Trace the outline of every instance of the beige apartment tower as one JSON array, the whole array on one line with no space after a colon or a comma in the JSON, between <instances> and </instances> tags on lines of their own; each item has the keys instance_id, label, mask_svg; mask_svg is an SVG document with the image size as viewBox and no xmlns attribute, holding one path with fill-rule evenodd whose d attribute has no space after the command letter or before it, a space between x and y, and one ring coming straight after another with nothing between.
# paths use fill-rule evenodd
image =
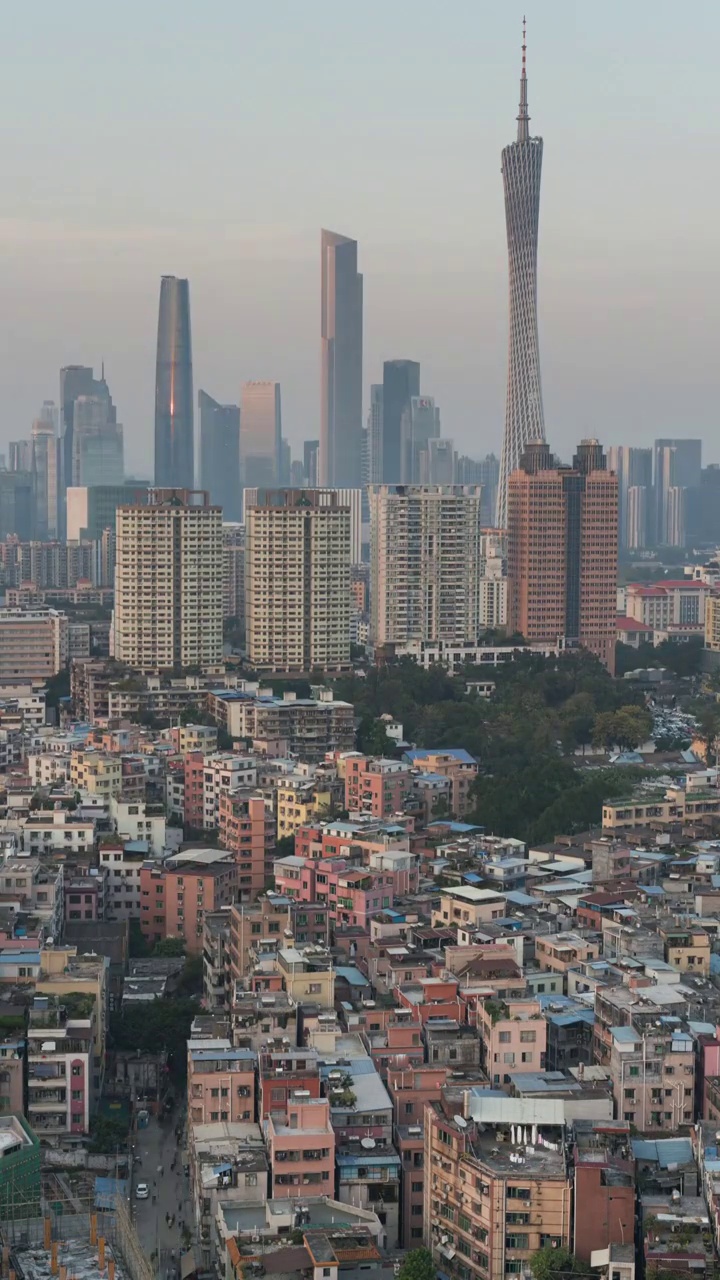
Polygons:
<instances>
[{"instance_id":1,"label":"beige apartment tower","mask_svg":"<svg viewBox=\"0 0 720 1280\"><path fill-rule=\"evenodd\" d=\"M474 485L379 485L370 487L371 545L371 600L372 638L374 645L400 644L416 640L477 641L479 630L479 581L481 569L480 530L481 487Z\"/></svg>"},{"instance_id":2,"label":"beige apartment tower","mask_svg":"<svg viewBox=\"0 0 720 1280\"><path fill-rule=\"evenodd\" d=\"M206 671L220 666L223 654L223 545L221 508L209 505L207 492L181 489L149 489L146 502L118 506L116 516L115 604L112 629L113 657L140 671L148 672L193 667Z\"/></svg>"},{"instance_id":3,"label":"beige apartment tower","mask_svg":"<svg viewBox=\"0 0 720 1280\"><path fill-rule=\"evenodd\" d=\"M256 502L248 506L245 515L245 583L247 652L250 666L261 671L308 673L313 670L336 671L350 667L350 604L351 524L349 507L341 504L336 497L310 490L262 490Z\"/></svg>"},{"instance_id":4,"label":"beige apartment tower","mask_svg":"<svg viewBox=\"0 0 720 1280\"><path fill-rule=\"evenodd\" d=\"M519 467L508 479L508 630L521 634L529 642L582 646L597 655L610 672L614 672L618 551L618 483L616 473L607 470L604 452L596 440L585 440L578 447L571 467L558 465L546 442L531 442L524 451Z\"/></svg>"}]
</instances>

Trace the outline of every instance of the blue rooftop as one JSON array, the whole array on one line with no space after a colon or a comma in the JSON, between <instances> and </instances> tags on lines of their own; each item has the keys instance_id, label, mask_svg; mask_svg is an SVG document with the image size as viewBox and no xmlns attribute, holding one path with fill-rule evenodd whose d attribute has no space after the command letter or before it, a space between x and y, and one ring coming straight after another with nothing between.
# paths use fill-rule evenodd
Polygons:
<instances>
[{"instance_id":1,"label":"blue rooftop","mask_svg":"<svg viewBox=\"0 0 720 1280\"><path fill-rule=\"evenodd\" d=\"M426 759L441 754L450 756L460 763L473 764L477 763L475 758L466 750L462 748L441 747L439 748L431 748L423 749L417 748L404 752L405 758L411 762L418 760Z\"/></svg>"},{"instance_id":2,"label":"blue rooftop","mask_svg":"<svg viewBox=\"0 0 720 1280\"><path fill-rule=\"evenodd\" d=\"M344 979L351 986L361 987L370 985L368 979L362 974L360 970L353 966L342 966L335 969L336 975Z\"/></svg>"},{"instance_id":3,"label":"blue rooftop","mask_svg":"<svg viewBox=\"0 0 720 1280\"><path fill-rule=\"evenodd\" d=\"M632 1150L636 1159L657 1162L661 1169L668 1169L671 1164L688 1164L693 1163L693 1153L690 1139L677 1137L659 1140L631 1139Z\"/></svg>"}]
</instances>

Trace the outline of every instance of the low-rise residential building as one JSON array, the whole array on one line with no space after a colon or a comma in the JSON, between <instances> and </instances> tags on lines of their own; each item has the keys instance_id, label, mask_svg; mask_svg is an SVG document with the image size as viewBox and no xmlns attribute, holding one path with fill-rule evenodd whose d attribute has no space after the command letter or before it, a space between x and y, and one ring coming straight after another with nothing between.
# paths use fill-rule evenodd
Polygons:
<instances>
[{"instance_id":1,"label":"low-rise residential building","mask_svg":"<svg viewBox=\"0 0 720 1280\"><path fill-rule=\"evenodd\" d=\"M273 1198L302 1198L325 1195L334 1187L336 1137L330 1118L328 1101L324 1098L312 1098L307 1090L294 1089L287 1101L285 1114L271 1113L264 1123L271 1170L271 1194Z\"/></svg>"},{"instance_id":2,"label":"low-rise residential building","mask_svg":"<svg viewBox=\"0 0 720 1280\"><path fill-rule=\"evenodd\" d=\"M674 925L661 928L660 935L664 942L665 960L674 968L683 973L692 973L707 978L710 973L711 945L710 935L703 928L690 925L683 927Z\"/></svg>"},{"instance_id":3,"label":"low-rise residential building","mask_svg":"<svg viewBox=\"0 0 720 1280\"><path fill-rule=\"evenodd\" d=\"M124 841L145 841L151 857L159 857L166 847L167 833L164 805L146 802L143 798L132 800L114 797L110 803L110 814L115 831Z\"/></svg>"},{"instance_id":4,"label":"low-rise residential building","mask_svg":"<svg viewBox=\"0 0 720 1280\"><path fill-rule=\"evenodd\" d=\"M406 798L411 786L410 771L408 765L396 760L355 755L349 755L345 761L345 807L352 814L369 815L377 819L387 819L404 808Z\"/></svg>"},{"instance_id":5,"label":"low-rise residential building","mask_svg":"<svg viewBox=\"0 0 720 1280\"><path fill-rule=\"evenodd\" d=\"M193 848L167 859L163 864L145 863L140 868L141 901L140 926L145 937L153 943L169 937L181 939L190 955L202 952L205 911L213 912L234 902L237 888L238 870L234 856L225 850Z\"/></svg>"},{"instance_id":6,"label":"low-rise residential building","mask_svg":"<svg viewBox=\"0 0 720 1280\"><path fill-rule=\"evenodd\" d=\"M58 1001L46 996L36 996L30 1010L27 1034L28 1107L27 1112L29 1122L41 1141L56 1145L64 1137L69 1135L81 1137L89 1132L92 1091L93 1025L91 1017L69 1018Z\"/></svg>"},{"instance_id":7,"label":"low-rise residential building","mask_svg":"<svg viewBox=\"0 0 720 1280\"><path fill-rule=\"evenodd\" d=\"M263 890L272 873L272 859L275 846L275 824L272 815L268 813L262 796L241 788L234 791L220 793L218 818L221 844L233 853L237 867L237 888L240 901L249 902L255 899Z\"/></svg>"},{"instance_id":8,"label":"low-rise residential building","mask_svg":"<svg viewBox=\"0 0 720 1280\"><path fill-rule=\"evenodd\" d=\"M477 1015L481 1041L481 1063L493 1086L509 1083L510 1075L517 1072L536 1072L546 1069L547 1023L539 1000L527 999L501 1001L489 999L478 1005Z\"/></svg>"},{"instance_id":9,"label":"low-rise residential building","mask_svg":"<svg viewBox=\"0 0 720 1280\"><path fill-rule=\"evenodd\" d=\"M532 1144L518 1143L514 1127L507 1121L483 1128L465 1116L462 1095L455 1098L449 1089L443 1103L429 1104L425 1114L425 1140L424 1215L425 1241L440 1272L456 1257L468 1268L468 1275L481 1275L493 1280L504 1280L508 1274L522 1274L529 1269L531 1255L546 1245L570 1249L572 1241L572 1176L565 1163L563 1124L542 1122L543 1109L537 1108L536 1141Z\"/></svg>"},{"instance_id":10,"label":"low-rise residential building","mask_svg":"<svg viewBox=\"0 0 720 1280\"><path fill-rule=\"evenodd\" d=\"M188 1105L191 1124L205 1124L217 1122L252 1122L255 1118L255 1086L257 1057L253 1051L233 1047L228 1039L209 1040L198 1039L188 1041Z\"/></svg>"},{"instance_id":11,"label":"low-rise residential building","mask_svg":"<svg viewBox=\"0 0 720 1280\"><path fill-rule=\"evenodd\" d=\"M464 817L472 808L472 798L471 789L477 775L478 769L477 761L465 750L460 748L416 748L405 752L403 758L412 768L421 772L440 776L450 780L450 800L449 811L458 818Z\"/></svg>"},{"instance_id":12,"label":"low-rise residential building","mask_svg":"<svg viewBox=\"0 0 720 1280\"><path fill-rule=\"evenodd\" d=\"M432 911L431 922L434 926L446 924L474 929L485 923L505 917L506 911L506 899L504 895L493 890L466 885L455 888L442 890L440 896L440 907Z\"/></svg>"},{"instance_id":13,"label":"low-rise residential building","mask_svg":"<svg viewBox=\"0 0 720 1280\"><path fill-rule=\"evenodd\" d=\"M109 803L111 797L120 796L122 789L122 761L119 755L93 749L73 751L71 758L71 769L70 776L72 785L77 791L96 796Z\"/></svg>"},{"instance_id":14,"label":"low-rise residential building","mask_svg":"<svg viewBox=\"0 0 720 1280\"><path fill-rule=\"evenodd\" d=\"M695 1060L693 1041L688 1033L673 1029L669 1023L666 1029L640 1033L631 1026L618 1026L611 1030L612 1042L609 1067L612 1078L617 1117L633 1125L641 1132L661 1131L675 1134L679 1128L691 1124L694 1118Z\"/></svg>"}]
</instances>

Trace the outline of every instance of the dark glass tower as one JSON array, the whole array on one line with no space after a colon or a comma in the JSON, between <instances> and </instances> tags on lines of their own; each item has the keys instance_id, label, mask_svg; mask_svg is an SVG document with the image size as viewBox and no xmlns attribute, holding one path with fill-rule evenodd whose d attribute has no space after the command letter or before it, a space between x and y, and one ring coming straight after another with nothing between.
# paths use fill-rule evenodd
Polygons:
<instances>
[{"instance_id":1,"label":"dark glass tower","mask_svg":"<svg viewBox=\"0 0 720 1280\"><path fill-rule=\"evenodd\" d=\"M404 480L402 464L402 422L405 411L410 409L411 399L420 395L420 366L418 362L405 359L384 361L383 370L383 420L382 443L382 483L398 484Z\"/></svg>"},{"instance_id":2,"label":"dark glass tower","mask_svg":"<svg viewBox=\"0 0 720 1280\"><path fill-rule=\"evenodd\" d=\"M361 484L362 454L363 277L357 270L357 241L324 229L321 234L321 409L319 459L319 481L323 486L356 487Z\"/></svg>"},{"instance_id":3,"label":"dark glass tower","mask_svg":"<svg viewBox=\"0 0 720 1280\"><path fill-rule=\"evenodd\" d=\"M161 280L158 328L155 409L155 486L165 488L194 488L193 391L189 288L188 280L165 275Z\"/></svg>"},{"instance_id":4,"label":"dark glass tower","mask_svg":"<svg viewBox=\"0 0 720 1280\"><path fill-rule=\"evenodd\" d=\"M226 521L238 521L241 516L240 463L240 409L238 405L225 405L218 402L201 389L198 394L200 446L200 467L201 487L209 492L211 502L223 508L223 516Z\"/></svg>"}]
</instances>

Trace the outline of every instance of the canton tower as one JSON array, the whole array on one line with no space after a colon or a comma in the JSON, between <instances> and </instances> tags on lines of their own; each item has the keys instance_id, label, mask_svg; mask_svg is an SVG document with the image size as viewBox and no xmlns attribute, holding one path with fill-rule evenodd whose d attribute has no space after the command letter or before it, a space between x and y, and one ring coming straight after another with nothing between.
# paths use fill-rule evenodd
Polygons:
<instances>
[{"instance_id":1,"label":"canton tower","mask_svg":"<svg viewBox=\"0 0 720 1280\"><path fill-rule=\"evenodd\" d=\"M507 489L509 476L516 469L528 440L545 440L537 325L537 252L541 175L543 144L541 137L530 137L526 74L526 24L523 18L522 65L517 140L503 149L502 159L509 265L509 352L505 426L498 487L496 523L499 528L507 528Z\"/></svg>"}]
</instances>

